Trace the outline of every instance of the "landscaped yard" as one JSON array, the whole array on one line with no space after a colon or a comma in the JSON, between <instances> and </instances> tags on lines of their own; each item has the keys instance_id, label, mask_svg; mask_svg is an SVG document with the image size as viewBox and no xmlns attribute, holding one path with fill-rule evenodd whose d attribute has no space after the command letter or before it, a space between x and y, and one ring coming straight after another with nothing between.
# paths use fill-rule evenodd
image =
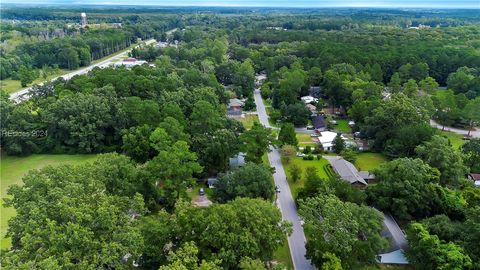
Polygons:
<instances>
[{"instance_id":1,"label":"landscaped yard","mask_svg":"<svg viewBox=\"0 0 480 270\"><path fill-rule=\"evenodd\" d=\"M316 160L318 159L312 160L304 160L300 157L294 157L287 163L285 159L282 160L289 185L292 192L293 197L295 198L298 192L298 190L304 186L304 175L305 169L309 167L313 167L317 168L319 176L325 179L329 178L329 177L325 168L330 163L326 159ZM297 182L293 182L290 178L290 169L293 164L297 164L301 168L302 174L301 178Z\"/></svg>"},{"instance_id":2,"label":"landscaped yard","mask_svg":"<svg viewBox=\"0 0 480 270\"><path fill-rule=\"evenodd\" d=\"M22 178L29 170L42 168L49 165L70 164L76 165L95 160L95 155L33 155L26 157L20 157L6 156L2 152L0 166L0 192L2 200L7 196L8 187L14 184L22 184ZM15 210L12 208L3 208L3 200L0 203L0 213L1 219L0 226L1 248L8 248L11 240L3 238L6 232L8 225L8 220L15 215Z\"/></svg>"},{"instance_id":3,"label":"landscaped yard","mask_svg":"<svg viewBox=\"0 0 480 270\"><path fill-rule=\"evenodd\" d=\"M334 129L343 133L351 133L351 129L349 125L348 124L349 121L347 120L335 120L337 121L337 125L335 125Z\"/></svg>"},{"instance_id":4,"label":"landscaped yard","mask_svg":"<svg viewBox=\"0 0 480 270\"><path fill-rule=\"evenodd\" d=\"M357 157L355 164L358 170L363 171L369 171L377 168L383 163L387 161L386 157L379 153L364 152L366 153L360 153Z\"/></svg>"},{"instance_id":5,"label":"landscaped yard","mask_svg":"<svg viewBox=\"0 0 480 270\"><path fill-rule=\"evenodd\" d=\"M259 122L258 116L256 115L248 114L243 117L237 119L241 122L242 122L243 126L247 129L249 129L253 126L254 122Z\"/></svg>"}]
</instances>

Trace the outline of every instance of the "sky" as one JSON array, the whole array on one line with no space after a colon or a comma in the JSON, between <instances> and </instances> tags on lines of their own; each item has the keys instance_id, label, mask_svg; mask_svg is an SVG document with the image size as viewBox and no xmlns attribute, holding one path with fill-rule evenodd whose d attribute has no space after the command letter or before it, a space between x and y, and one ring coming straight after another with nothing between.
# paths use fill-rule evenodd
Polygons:
<instances>
[{"instance_id":1,"label":"sky","mask_svg":"<svg viewBox=\"0 0 480 270\"><path fill-rule=\"evenodd\" d=\"M480 0L389 0L375 0L371 1L365 0L276 0L132 0L43 0L6 0L3 2L14 3L45 4L74 4L78 5L83 4L114 5L147 5L170 6L255 6L278 7L406 7L429 8L480 8Z\"/></svg>"}]
</instances>

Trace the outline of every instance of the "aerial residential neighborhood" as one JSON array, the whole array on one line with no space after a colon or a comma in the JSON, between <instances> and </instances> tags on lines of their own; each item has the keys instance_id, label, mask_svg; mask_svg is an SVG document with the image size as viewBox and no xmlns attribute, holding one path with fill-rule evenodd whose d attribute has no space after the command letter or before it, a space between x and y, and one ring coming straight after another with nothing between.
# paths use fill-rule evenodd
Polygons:
<instances>
[{"instance_id":1,"label":"aerial residential neighborhood","mask_svg":"<svg viewBox=\"0 0 480 270\"><path fill-rule=\"evenodd\" d=\"M367 1L345 0L337 1L221 0L130 1L12 0L0 3L0 191L0 269L282 270L431 270L480 270L480 6L477 0L453 1Z\"/></svg>"}]
</instances>

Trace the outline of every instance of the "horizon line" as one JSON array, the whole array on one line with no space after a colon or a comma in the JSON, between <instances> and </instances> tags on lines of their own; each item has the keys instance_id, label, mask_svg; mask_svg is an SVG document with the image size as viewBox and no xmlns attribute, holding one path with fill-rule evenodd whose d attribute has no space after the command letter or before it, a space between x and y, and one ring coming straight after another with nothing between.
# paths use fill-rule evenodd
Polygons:
<instances>
[{"instance_id":1,"label":"horizon line","mask_svg":"<svg viewBox=\"0 0 480 270\"><path fill-rule=\"evenodd\" d=\"M12 5L39 5L78 6L128 6L151 7L190 7L195 8L202 7L206 8L210 7L241 8L383 8L400 9L404 8L421 9L480 9L480 5L464 5L460 6L446 5L384 5L379 4L367 5L362 4L352 5L351 4L339 5L334 4L332 5L261 5L263 4L255 5L251 5L233 4L229 5L221 4L217 5L213 4L206 4L204 5L200 4L196 5L188 4L165 5L160 3L158 4L137 4L105 2L97 3L41 3L30 2L30 3L3 2L3 5L7 4Z\"/></svg>"}]
</instances>

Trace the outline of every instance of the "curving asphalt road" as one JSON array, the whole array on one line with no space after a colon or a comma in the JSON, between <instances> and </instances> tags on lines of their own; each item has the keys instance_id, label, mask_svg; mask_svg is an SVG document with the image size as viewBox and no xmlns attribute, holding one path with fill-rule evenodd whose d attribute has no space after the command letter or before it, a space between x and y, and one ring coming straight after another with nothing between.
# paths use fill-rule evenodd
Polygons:
<instances>
[{"instance_id":1,"label":"curving asphalt road","mask_svg":"<svg viewBox=\"0 0 480 270\"><path fill-rule=\"evenodd\" d=\"M440 129L447 131L448 131L461 135L466 135L468 134L468 130L465 130L452 127L445 126L445 127L442 125L433 120L430 120L430 125L435 128ZM476 130L472 130L470 133L471 136L475 138L480 138L480 130L478 129Z\"/></svg>"},{"instance_id":2,"label":"curving asphalt road","mask_svg":"<svg viewBox=\"0 0 480 270\"><path fill-rule=\"evenodd\" d=\"M275 183L280 189L277 203L282 214L283 219L291 222L293 226L293 232L288 238L288 242L293 263L295 270L308 270L315 269L311 262L305 257L306 253L305 244L306 240L300 218L298 215L295 203L287 181L285 172L281 161L281 157L279 151L272 147L272 151L267 155L271 166L275 168L274 179ZM256 89L254 95L258 116L261 124L267 127L271 127L269 123L268 118L264 104L260 94L260 90Z\"/></svg>"}]
</instances>

